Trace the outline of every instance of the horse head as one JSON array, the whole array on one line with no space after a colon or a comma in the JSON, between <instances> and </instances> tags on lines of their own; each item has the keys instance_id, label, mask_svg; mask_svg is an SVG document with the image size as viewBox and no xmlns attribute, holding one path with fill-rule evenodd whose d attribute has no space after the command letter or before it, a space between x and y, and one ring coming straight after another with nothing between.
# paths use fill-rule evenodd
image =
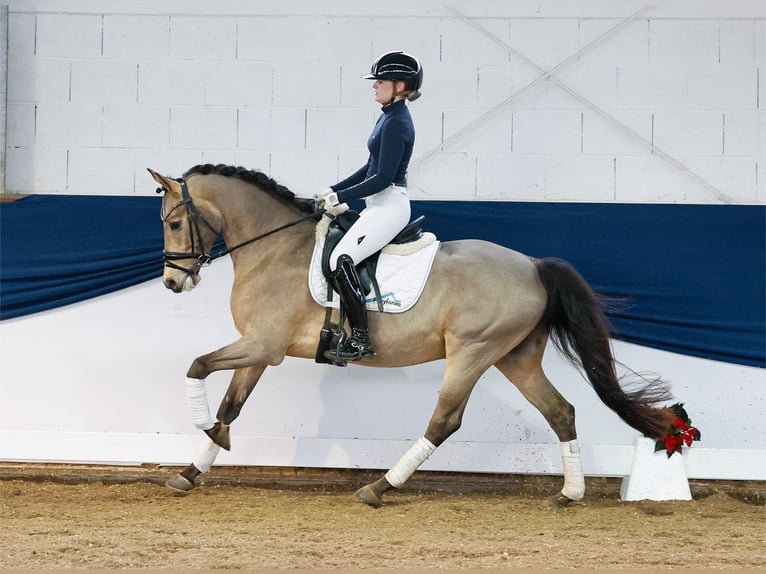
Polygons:
<instances>
[{"instance_id":1,"label":"horse head","mask_svg":"<svg viewBox=\"0 0 766 574\"><path fill-rule=\"evenodd\" d=\"M210 261L210 251L220 230L211 221L219 223L220 215L203 199L191 192L187 180L170 178L148 169L153 178L160 186L156 191L163 194L161 217L163 224L164 248L164 261L163 282L165 287L176 293L192 290L201 280L200 269Z\"/></svg>"}]
</instances>

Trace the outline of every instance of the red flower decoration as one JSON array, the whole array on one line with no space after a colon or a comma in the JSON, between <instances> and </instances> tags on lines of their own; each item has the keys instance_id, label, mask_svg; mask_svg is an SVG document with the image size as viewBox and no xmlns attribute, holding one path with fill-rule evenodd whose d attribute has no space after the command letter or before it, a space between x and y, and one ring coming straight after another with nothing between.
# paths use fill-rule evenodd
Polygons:
<instances>
[{"instance_id":1,"label":"red flower decoration","mask_svg":"<svg viewBox=\"0 0 766 574\"><path fill-rule=\"evenodd\" d=\"M676 415L672 421L670 430L662 437L655 442L655 452L665 450L669 459L676 452L681 453L684 444L689 448L694 441L700 440L701 434L699 430L691 425L691 421L682 403L676 403L670 407Z\"/></svg>"}]
</instances>

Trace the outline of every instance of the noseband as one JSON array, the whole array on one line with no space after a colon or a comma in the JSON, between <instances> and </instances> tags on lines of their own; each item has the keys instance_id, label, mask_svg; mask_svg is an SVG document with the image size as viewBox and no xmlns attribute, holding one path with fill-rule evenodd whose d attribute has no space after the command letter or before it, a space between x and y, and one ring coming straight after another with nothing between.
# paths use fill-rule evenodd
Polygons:
<instances>
[{"instance_id":1,"label":"noseband","mask_svg":"<svg viewBox=\"0 0 766 574\"><path fill-rule=\"evenodd\" d=\"M217 235L221 232L215 229L196 208L190 195L186 181L182 178L175 178L181 187L182 200L177 204L166 214L162 210L161 217L165 223L172 213L181 206L185 206L190 237L190 252L175 252L163 251L164 265L184 272L190 275L198 273L201 268L208 265L214 260L229 254L236 250L280 231L296 225L310 219L318 220L325 210L321 210L252 238L236 245L213 254L206 252L200 229L200 221ZM191 266L187 268L175 263L184 260L194 260ZM157 194L167 190L158 187ZM199 252L194 246L199 244Z\"/></svg>"}]
</instances>

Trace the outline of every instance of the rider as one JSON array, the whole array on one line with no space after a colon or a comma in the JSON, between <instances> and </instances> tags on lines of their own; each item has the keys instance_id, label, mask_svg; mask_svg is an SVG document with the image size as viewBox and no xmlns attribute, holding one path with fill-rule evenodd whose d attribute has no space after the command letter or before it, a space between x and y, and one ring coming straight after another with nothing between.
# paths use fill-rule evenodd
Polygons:
<instances>
[{"instance_id":1,"label":"rider","mask_svg":"<svg viewBox=\"0 0 766 574\"><path fill-rule=\"evenodd\" d=\"M366 301L355 266L390 242L409 223L410 205L406 187L406 173L413 149L415 134L414 124L404 100L414 101L419 97L423 74L420 62L410 54L400 51L386 52L373 63L370 73L361 77L374 80L375 100L382 105L382 112L367 142L369 157L367 163L350 176L314 196L316 203L334 216L348 209L344 202L365 197L366 207L331 254L330 263L332 283L345 305L352 330L351 335L340 348L338 357L348 360L371 360L374 355L368 329ZM336 352L332 349L325 354L331 359L336 359Z\"/></svg>"}]
</instances>

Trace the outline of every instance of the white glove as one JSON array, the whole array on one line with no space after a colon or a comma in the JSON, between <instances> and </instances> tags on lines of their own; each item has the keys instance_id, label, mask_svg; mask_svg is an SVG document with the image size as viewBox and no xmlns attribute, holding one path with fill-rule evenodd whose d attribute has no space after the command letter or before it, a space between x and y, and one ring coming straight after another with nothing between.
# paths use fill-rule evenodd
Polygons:
<instances>
[{"instance_id":1,"label":"white glove","mask_svg":"<svg viewBox=\"0 0 766 574\"><path fill-rule=\"evenodd\" d=\"M332 216L340 215L349 209L346 203L341 204L338 199L337 193L329 188L316 194L314 199L317 209L324 209L326 213Z\"/></svg>"},{"instance_id":2,"label":"white glove","mask_svg":"<svg viewBox=\"0 0 766 574\"><path fill-rule=\"evenodd\" d=\"M314 201L318 209L321 209L324 205L329 195L335 194L331 188L328 188L314 195Z\"/></svg>"}]
</instances>

